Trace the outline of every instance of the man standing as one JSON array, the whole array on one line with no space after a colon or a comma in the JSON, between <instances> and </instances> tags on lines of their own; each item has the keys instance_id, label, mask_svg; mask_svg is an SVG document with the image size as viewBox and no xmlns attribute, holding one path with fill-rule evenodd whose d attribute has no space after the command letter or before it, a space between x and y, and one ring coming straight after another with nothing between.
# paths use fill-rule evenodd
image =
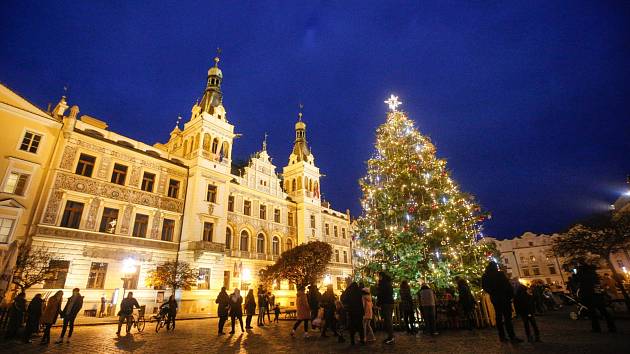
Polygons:
<instances>
[{"instance_id":1,"label":"man standing","mask_svg":"<svg viewBox=\"0 0 630 354\"><path fill-rule=\"evenodd\" d=\"M391 282L391 279L388 274L383 271L379 272L379 280L377 290L377 304L381 311L382 316L384 320L385 330L387 331L388 337L384 341L385 344L394 344L394 340L392 320L392 314L394 301L393 296L393 290Z\"/></svg>"},{"instance_id":2,"label":"man standing","mask_svg":"<svg viewBox=\"0 0 630 354\"><path fill-rule=\"evenodd\" d=\"M311 284L308 289L307 297L311 311L311 322L317 317L319 306L320 299L321 295L317 287L317 285L313 284Z\"/></svg>"},{"instance_id":3,"label":"man standing","mask_svg":"<svg viewBox=\"0 0 630 354\"><path fill-rule=\"evenodd\" d=\"M135 298L133 298L133 292L129 292L126 298L121 301L121 306L120 310L118 314L119 317L117 335L120 335L121 326L126 319L126 334L130 333L133 317L133 308L140 308L139 304Z\"/></svg>"},{"instance_id":4,"label":"man standing","mask_svg":"<svg viewBox=\"0 0 630 354\"><path fill-rule=\"evenodd\" d=\"M224 325L228 317L228 312L230 304L230 300L225 287L222 287L220 292L217 297L215 301L218 305L217 312L219 318L218 333L220 335L226 334L223 331Z\"/></svg>"},{"instance_id":5,"label":"man standing","mask_svg":"<svg viewBox=\"0 0 630 354\"><path fill-rule=\"evenodd\" d=\"M608 332L616 332L616 327L613 316L608 311L604 303L604 299L603 290L598 275L597 275L595 266L584 264L578 267L577 273L575 276L579 285L579 296L581 301L588 309L588 316L591 320L592 332L601 332L601 327L599 323L599 317L597 313L598 312L604 317L607 323Z\"/></svg>"},{"instance_id":6,"label":"man standing","mask_svg":"<svg viewBox=\"0 0 630 354\"><path fill-rule=\"evenodd\" d=\"M258 298L258 302L259 312L257 322L258 326L264 326L264 318L267 307L267 301L266 292L261 285L258 289L258 293L257 294Z\"/></svg>"},{"instance_id":7,"label":"man standing","mask_svg":"<svg viewBox=\"0 0 630 354\"><path fill-rule=\"evenodd\" d=\"M482 287L485 292L489 294L495 310L496 325L501 343L507 341L505 330L513 343L519 343L523 341L516 337L514 331L512 323L512 307L513 289L505 274L501 271L499 271L497 263L491 261L488 264L482 277Z\"/></svg>"},{"instance_id":8,"label":"man standing","mask_svg":"<svg viewBox=\"0 0 630 354\"><path fill-rule=\"evenodd\" d=\"M62 311L61 316L63 319L63 325L61 333L59 339L54 343L58 344L63 343L63 339L65 335L66 331L69 325L68 337L66 342L69 343L73 332L74 322L77 316L83 305L83 296L81 296L79 288L74 288L72 295L68 299L66 305Z\"/></svg>"}]
</instances>

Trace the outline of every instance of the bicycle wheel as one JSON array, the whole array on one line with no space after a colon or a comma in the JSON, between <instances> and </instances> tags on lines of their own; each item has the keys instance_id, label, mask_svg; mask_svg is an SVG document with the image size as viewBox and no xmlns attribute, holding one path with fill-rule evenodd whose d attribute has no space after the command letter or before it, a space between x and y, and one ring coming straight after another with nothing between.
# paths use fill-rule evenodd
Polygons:
<instances>
[{"instance_id":1,"label":"bicycle wheel","mask_svg":"<svg viewBox=\"0 0 630 354\"><path fill-rule=\"evenodd\" d=\"M164 322L160 319L158 319L156 324L156 328L155 329L156 333L158 333L160 329L164 326Z\"/></svg>"},{"instance_id":2,"label":"bicycle wheel","mask_svg":"<svg viewBox=\"0 0 630 354\"><path fill-rule=\"evenodd\" d=\"M143 332L146 322L145 324L145 319L142 317L141 316L138 320L137 325L138 332Z\"/></svg>"}]
</instances>

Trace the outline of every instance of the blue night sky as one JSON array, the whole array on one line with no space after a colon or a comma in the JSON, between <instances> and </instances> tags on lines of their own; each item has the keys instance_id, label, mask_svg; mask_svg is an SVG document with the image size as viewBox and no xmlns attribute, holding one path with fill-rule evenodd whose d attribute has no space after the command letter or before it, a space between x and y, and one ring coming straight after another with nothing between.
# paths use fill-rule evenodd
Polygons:
<instances>
[{"instance_id":1,"label":"blue night sky","mask_svg":"<svg viewBox=\"0 0 630 354\"><path fill-rule=\"evenodd\" d=\"M340 211L349 208L356 217L360 212L358 179L365 174L365 162L372 154L376 127L385 121L384 99L391 93L399 95L407 112L436 145L439 156L447 159L456 181L494 215L485 225L486 234L501 238L519 235L524 231L559 232L574 220L604 209L623 192L630 164L630 3L621 1L531 1L449 2L339 1L163 2L158 6L146 6L147 2L115 1L91 1L75 2L3 1L0 7L0 81L41 107L56 103L68 84L69 103L79 105L81 112L109 122L110 129L149 143L166 140L179 114L188 120L192 104L201 96L217 45L223 49L222 59L224 102L230 121L243 136L234 145L234 156L245 158L260 148L264 132L269 132L269 150L280 172L291 150L298 103L303 102L308 139L319 167L326 176L322 182L323 195Z\"/></svg>"}]
</instances>

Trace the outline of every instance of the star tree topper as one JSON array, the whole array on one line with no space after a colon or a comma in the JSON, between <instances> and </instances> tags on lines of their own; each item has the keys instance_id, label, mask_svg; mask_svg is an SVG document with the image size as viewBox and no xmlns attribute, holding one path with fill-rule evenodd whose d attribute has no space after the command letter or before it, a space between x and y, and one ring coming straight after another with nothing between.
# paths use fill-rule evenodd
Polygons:
<instances>
[{"instance_id":1,"label":"star tree topper","mask_svg":"<svg viewBox=\"0 0 630 354\"><path fill-rule=\"evenodd\" d=\"M388 100L384 101L389 107L389 108L392 112L396 112L397 111L397 107L402 104L402 102L398 100L398 96L391 94Z\"/></svg>"}]
</instances>

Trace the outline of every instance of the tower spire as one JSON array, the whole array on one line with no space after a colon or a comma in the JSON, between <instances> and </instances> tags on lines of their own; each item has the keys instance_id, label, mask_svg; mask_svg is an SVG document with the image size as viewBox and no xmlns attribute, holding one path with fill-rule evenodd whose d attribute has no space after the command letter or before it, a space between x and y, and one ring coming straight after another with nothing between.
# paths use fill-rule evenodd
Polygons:
<instances>
[{"instance_id":1,"label":"tower spire","mask_svg":"<svg viewBox=\"0 0 630 354\"><path fill-rule=\"evenodd\" d=\"M203 112L207 112L211 114L214 112L214 108L222 104L222 98L221 85L223 78L222 71L218 66L220 59L221 49L217 47L217 54L214 58L214 65L208 70L207 83L205 91L200 104L201 109Z\"/></svg>"}]
</instances>

